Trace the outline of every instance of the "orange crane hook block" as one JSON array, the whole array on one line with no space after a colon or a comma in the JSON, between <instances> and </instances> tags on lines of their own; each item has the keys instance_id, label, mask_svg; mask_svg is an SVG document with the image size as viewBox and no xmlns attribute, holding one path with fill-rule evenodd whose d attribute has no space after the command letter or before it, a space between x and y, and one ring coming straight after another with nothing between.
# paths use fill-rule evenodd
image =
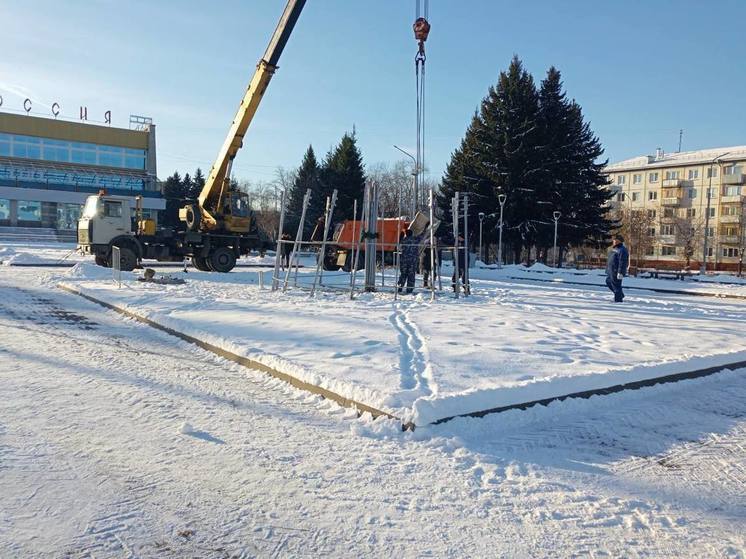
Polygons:
<instances>
[{"instance_id":1,"label":"orange crane hook block","mask_svg":"<svg viewBox=\"0 0 746 559\"><path fill-rule=\"evenodd\" d=\"M415 38L419 43L421 52L424 49L424 43L427 39L431 27L428 21L423 17L418 17L414 23L413 27Z\"/></svg>"}]
</instances>

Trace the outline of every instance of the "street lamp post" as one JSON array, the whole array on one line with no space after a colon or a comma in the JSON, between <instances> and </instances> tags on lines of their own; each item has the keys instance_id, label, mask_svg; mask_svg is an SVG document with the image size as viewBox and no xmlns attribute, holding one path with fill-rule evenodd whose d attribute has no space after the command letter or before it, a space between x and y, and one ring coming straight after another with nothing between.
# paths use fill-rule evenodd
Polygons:
<instances>
[{"instance_id":1,"label":"street lamp post","mask_svg":"<svg viewBox=\"0 0 746 559\"><path fill-rule=\"evenodd\" d=\"M479 238L479 250L480 260L484 263L483 242L482 244L483 236L483 220L485 216L484 212L479 212L480 231Z\"/></svg>"},{"instance_id":2,"label":"street lamp post","mask_svg":"<svg viewBox=\"0 0 746 559\"><path fill-rule=\"evenodd\" d=\"M506 194L502 193L498 195L498 200L500 207L499 232L498 255L497 257L498 261L498 268L502 268L502 250L503 242L502 244L503 226L503 212L505 203L507 198Z\"/></svg>"},{"instance_id":3,"label":"street lamp post","mask_svg":"<svg viewBox=\"0 0 746 559\"><path fill-rule=\"evenodd\" d=\"M712 188L713 168L713 164L717 162L721 158L730 153L731 152L726 152L719 155L710 162L709 171L709 183L706 195L707 199L705 219L705 226L702 259L700 269L700 275L704 276L706 273L706 267L708 247L709 228L709 224L711 200Z\"/></svg>"},{"instance_id":4,"label":"street lamp post","mask_svg":"<svg viewBox=\"0 0 746 559\"><path fill-rule=\"evenodd\" d=\"M553 211L554 227L554 267L557 267L558 254L557 253L557 238L558 222L561 216L561 212L557 211Z\"/></svg>"},{"instance_id":5,"label":"street lamp post","mask_svg":"<svg viewBox=\"0 0 746 559\"><path fill-rule=\"evenodd\" d=\"M413 194L411 208L411 218L413 219L417 209L418 199L418 178L419 170L416 159L414 156L403 149L395 145L393 145L394 148L403 153L412 159L414 165L412 174L413 176Z\"/></svg>"}]
</instances>

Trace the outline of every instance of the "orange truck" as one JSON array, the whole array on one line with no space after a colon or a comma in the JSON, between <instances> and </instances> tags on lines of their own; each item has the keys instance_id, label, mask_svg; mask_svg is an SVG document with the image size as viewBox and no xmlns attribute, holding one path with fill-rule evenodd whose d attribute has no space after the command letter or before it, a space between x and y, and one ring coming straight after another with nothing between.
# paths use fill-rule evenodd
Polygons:
<instances>
[{"instance_id":1,"label":"orange truck","mask_svg":"<svg viewBox=\"0 0 746 559\"><path fill-rule=\"evenodd\" d=\"M361 241L363 222L359 220L346 220L336 225L332 237L327 243L324 264L325 270L336 270L343 269L349 272L353 267L354 250L357 246L361 252L357 266L362 267L364 261L365 243ZM388 264L393 264L397 245L397 236L404 233L409 227L411 222L400 218L382 218L377 220L377 232L376 245L377 261L380 265L381 257L383 251L383 261ZM322 236L320 233L314 240L320 241ZM317 227L317 231L323 231L323 227ZM317 236L315 231L312 238Z\"/></svg>"}]
</instances>

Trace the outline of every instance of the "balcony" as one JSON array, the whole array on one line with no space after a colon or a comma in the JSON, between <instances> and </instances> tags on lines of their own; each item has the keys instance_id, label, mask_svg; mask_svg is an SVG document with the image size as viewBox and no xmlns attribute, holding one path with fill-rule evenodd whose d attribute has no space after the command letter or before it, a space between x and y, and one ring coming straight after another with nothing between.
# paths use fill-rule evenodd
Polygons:
<instances>
[{"instance_id":1,"label":"balcony","mask_svg":"<svg viewBox=\"0 0 746 559\"><path fill-rule=\"evenodd\" d=\"M677 196L673 197L663 197L661 200L661 205L664 206L676 206L680 205L681 201L681 197L680 196Z\"/></svg>"},{"instance_id":2,"label":"balcony","mask_svg":"<svg viewBox=\"0 0 746 559\"><path fill-rule=\"evenodd\" d=\"M730 215L721 215L718 222L726 224L735 223L737 224L740 223L742 218L740 214L734 214Z\"/></svg>"},{"instance_id":3,"label":"balcony","mask_svg":"<svg viewBox=\"0 0 746 559\"><path fill-rule=\"evenodd\" d=\"M720 199L720 204L743 204L744 200L746 200L746 196L741 195L729 196L724 195Z\"/></svg>"},{"instance_id":4,"label":"balcony","mask_svg":"<svg viewBox=\"0 0 746 559\"><path fill-rule=\"evenodd\" d=\"M739 245L741 241L741 235L722 235L718 238L721 244L734 245Z\"/></svg>"},{"instance_id":5,"label":"balcony","mask_svg":"<svg viewBox=\"0 0 746 559\"><path fill-rule=\"evenodd\" d=\"M746 184L746 174L740 173L736 173L738 174L723 175L722 180L722 184L727 185L742 185Z\"/></svg>"},{"instance_id":6,"label":"balcony","mask_svg":"<svg viewBox=\"0 0 746 559\"><path fill-rule=\"evenodd\" d=\"M693 180L681 179L662 179L662 188L674 188L689 187L693 186Z\"/></svg>"}]
</instances>

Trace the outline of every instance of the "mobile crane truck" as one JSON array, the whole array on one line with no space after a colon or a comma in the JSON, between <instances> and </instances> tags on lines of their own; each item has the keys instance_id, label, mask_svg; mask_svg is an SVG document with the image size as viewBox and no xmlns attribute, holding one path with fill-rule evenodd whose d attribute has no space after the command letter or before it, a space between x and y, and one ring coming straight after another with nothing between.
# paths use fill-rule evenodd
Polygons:
<instances>
[{"instance_id":1,"label":"mobile crane truck","mask_svg":"<svg viewBox=\"0 0 746 559\"><path fill-rule=\"evenodd\" d=\"M196 201L181 208L178 215L183 227L157 229L153 220L143 219L138 199L134 205L129 197L108 195L104 190L88 198L78 225L78 248L82 253L94 255L96 264L111 267L112 247L119 247L121 270L132 271L142 259L154 259L160 261L181 261L190 256L194 267L202 271L228 272L234 268L237 258L263 246L263 242L246 194L230 190L230 180L233 161L242 146L245 135L277 66L281 54L307 0L289 0L263 57L259 61L253 77L239 106L231 127L203 188Z\"/></svg>"}]
</instances>

